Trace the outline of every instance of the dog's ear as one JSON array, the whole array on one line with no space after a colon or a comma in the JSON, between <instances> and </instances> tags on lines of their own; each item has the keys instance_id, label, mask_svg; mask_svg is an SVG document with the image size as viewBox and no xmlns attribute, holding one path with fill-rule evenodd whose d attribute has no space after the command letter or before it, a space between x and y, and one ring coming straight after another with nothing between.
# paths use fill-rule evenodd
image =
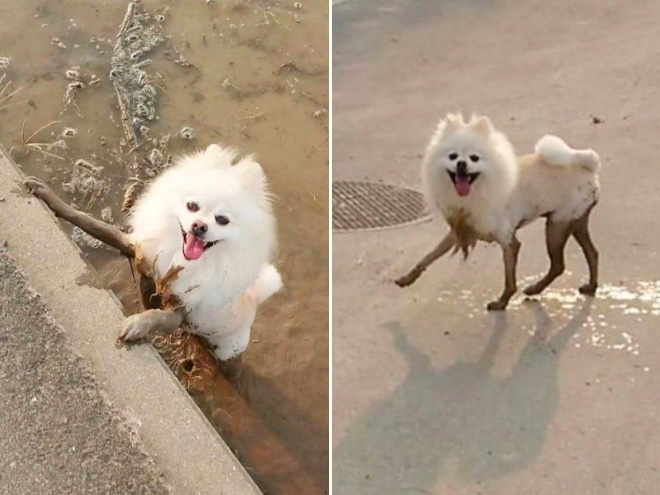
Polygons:
<instances>
[{"instance_id":1,"label":"dog's ear","mask_svg":"<svg viewBox=\"0 0 660 495\"><path fill-rule=\"evenodd\" d=\"M465 121L463 115L459 112L457 113L451 113L447 114L443 123L446 130L454 130L465 126Z\"/></svg>"},{"instance_id":2,"label":"dog's ear","mask_svg":"<svg viewBox=\"0 0 660 495\"><path fill-rule=\"evenodd\" d=\"M240 160L233 168L233 169L238 175L248 191L252 193L256 199L267 202L269 198L268 187L268 182L264 172L260 164L255 161L251 155Z\"/></svg>"},{"instance_id":3,"label":"dog's ear","mask_svg":"<svg viewBox=\"0 0 660 495\"><path fill-rule=\"evenodd\" d=\"M494 129L491 121L488 117L484 116L474 116L471 120L469 126L475 130L483 135L487 136L491 134Z\"/></svg>"},{"instance_id":4,"label":"dog's ear","mask_svg":"<svg viewBox=\"0 0 660 495\"><path fill-rule=\"evenodd\" d=\"M216 144L211 144L203 153L204 158L208 160L208 164L217 168L228 168L235 161L238 154L233 148L223 148Z\"/></svg>"}]
</instances>

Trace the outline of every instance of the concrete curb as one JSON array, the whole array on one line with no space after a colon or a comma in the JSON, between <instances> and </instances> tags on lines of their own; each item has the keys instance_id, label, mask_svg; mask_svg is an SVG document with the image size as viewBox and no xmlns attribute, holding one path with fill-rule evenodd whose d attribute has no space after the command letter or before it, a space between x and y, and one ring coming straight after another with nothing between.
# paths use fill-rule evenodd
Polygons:
<instances>
[{"instance_id":1,"label":"concrete curb","mask_svg":"<svg viewBox=\"0 0 660 495\"><path fill-rule=\"evenodd\" d=\"M262 495L260 490L157 353L150 345L133 346L129 349L116 347L115 343L118 329L123 318L118 302L110 292L78 283L82 278L89 279L91 268L83 261L77 248L62 231L50 211L35 198L28 194L22 184L23 175L0 145L0 236L7 241L10 254L27 277L32 288L40 294L57 322L64 328L71 346L84 358L110 402L133 424L146 451L166 474L175 492L188 495Z\"/></svg>"}]
</instances>

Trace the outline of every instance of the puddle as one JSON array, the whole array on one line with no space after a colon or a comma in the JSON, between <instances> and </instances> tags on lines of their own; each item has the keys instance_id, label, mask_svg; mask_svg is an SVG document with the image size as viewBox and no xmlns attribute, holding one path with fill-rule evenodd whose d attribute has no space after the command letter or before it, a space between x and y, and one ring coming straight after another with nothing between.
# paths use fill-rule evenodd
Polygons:
<instances>
[{"instance_id":1,"label":"puddle","mask_svg":"<svg viewBox=\"0 0 660 495\"><path fill-rule=\"evenodd\" d=\"M284 277L287 289L263 306L253 328L252 343L242 362L220 371L195 339L171 339L168 356L176 363L175 371L265 493L328 493L328 59L328 4L258 1L199 2L143 1L143 7L158 17L154 30L162 28L163 39L160 45L135 57L138 64L149 59L151 63L129 68L150 92L129 105L145 104L135 128L142 146L131 154L110 71L117 33L126 13L126 2L95 4L80 0L1 2L0 18L13 20L0 26L0 76L12 81L9 90L23 89L0 105L0 140L26 172L48 180L60 195L95 215L123 223L122 205L126 194L167 165L168 158L217 142L256 152L272 184L279 227L280 250L276 262ZM127 261L107 250L95 248L78 235L82 250L123 302L128 313L135 311L137 296Z\"/></svg>"},{"instance_id":2,"label":"puddle","mask_svg":"<svg viewBox=\"0 0 660 495\"><path fill-rule=\"evenodd\" d=\"M640 344L635 338L633 328L646 317L654 317L660 315L660 281L636 281L627 285L605 284L599 287L592 313L586 317L579 332L572 335L572 346L578 349L589 347L610 351L626 352L637 357L641 354ZM515 296L511 301L506 312L514 314L519 311L530 301L542 301L548 316L561 322L570 319L572 313L581 307L585 299L574 287L556 288L551 286L538 297ZM481 317L485 312L484 301L496 297L496 293L476 293L468 289L457 290L450 288L443 288L436 292L436 302L443 304L460 304L464 317L471 320ZM524 287L539 279L542 274L522 278L519 283L519 287ZM521 323L520 329L532 337L535 333L535 326ZM566 276L573 275L567 271Z\"/></svg>"}]
</instances>

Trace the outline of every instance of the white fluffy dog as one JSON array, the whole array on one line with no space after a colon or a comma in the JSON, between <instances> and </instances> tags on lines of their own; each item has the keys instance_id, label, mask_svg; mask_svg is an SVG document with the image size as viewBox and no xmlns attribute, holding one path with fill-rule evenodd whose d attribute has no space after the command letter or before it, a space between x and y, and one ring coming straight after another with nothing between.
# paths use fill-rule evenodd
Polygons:
<instances>
[{"instance_id":1,"label":"white fluffy dog","mask_svg":"<svg viewBox=\"0 0 660 495\"><path fill-rule=\"evenodd\" d=\"M571 234L583 249L590 271L589 282L579 290L585 294L594 294L597 286L598 254L590 238L588 227L589 214L598 200L600 158L592 149L574 150L556 136L545 136L538 141L533 154L516 157L513 147L505 135L493 127L491 122L486 116L473 116L467 123L460 114L450 114L440 123L427 148L422 167L422 179L429 204L441 214L449 225L450 231L440 244L406 275L396 281L402 287L412 284L431 263L452 249L462 251L466 257L477 241L496 242L502 247L505 267L505 288L500 298L488 304L490 310L505 309L511 296L516 292L516 265L520 244L515 235L518 229L540 217L547 217L546 242L551 265L548 275L524 291L529 295L539 293L564 271L564 247Z\"/></svg>"},{"instance_id":2,"label":"white fluffy dog","mask_svg":"<svg viewBox=\"0 0 660 495\"><path fill-rule=\"evenodd\" d=\"M214 348L215 355L222 360L229 359L245 351L249 343L250 331L259 304L281 288L282 282L276 269L269 263L275 244L275 225L266 178L259 164L248 156L237 161L237 152L213 144L203 152L184 157L152 183L139 200L130 218L133 242L140 247L145 260L153 266L152 278L161 280L171 268L184 267L172 280L170 289L181 301L186 310L187 331L204 336ZM143 313L126 320L122 334L125 341L142 337L149 327L140 323Z\"/></svg>"},{"instance_id":3,"label":"white fluffy dog","mask_svg":"<svg viewBox=\"0 0 660 495\"><path fill-rule=\"evenodd\" d=\"M270 263L276 241L275 222L266 178L259 164L250 156L239 159L234 150L211 145L205 151L183 157L150 184L138 201L130 217L131 233L127 235L106 224L74 210L63 202L42 182L34 178L28 179L27 184L35 195L43 199L55 213L130 256L136 257L140 274L156 281L156 296L166 299L162 309L149 309L126 319L119 335L125 341L140 339L151 330L172 331L186 321L186 330L204 337L211 345L216 356L222 360L233 358L246 350L258 305L282 287L280 275ZM142 288L144 306L153 308L150 299L154 297Z\"/></svg>"}]
</instances>

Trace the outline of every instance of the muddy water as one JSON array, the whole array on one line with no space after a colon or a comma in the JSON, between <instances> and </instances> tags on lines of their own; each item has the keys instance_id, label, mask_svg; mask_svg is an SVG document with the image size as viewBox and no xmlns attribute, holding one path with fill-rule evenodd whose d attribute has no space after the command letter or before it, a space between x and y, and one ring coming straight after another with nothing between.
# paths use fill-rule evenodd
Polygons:
<instances>
[{"instance_id":1,"label":"muddy water","mask_svg":"<svg viewBox=\"0 0 660 495\"><path fill-rule=\"evenodd\" d=\"M197 340L178 335L166 342L165 351L177 374L264 491L268 493L328 493L328 39L328 3L320 1L302 2L301 9L292 2L251 1L185 2L143 1L146 10L162 13L166 41L150 54L149 81L157 90L156 120L148 122L148 139L171 135L164 155L175 155L217 142L257 153L277 195L276 210L279 222L280 246L277 262L288 288L263 306L253 328L253 340L242 362L221 371ZM47 179L64 198L98 216L108 206L115 222L123 222L120 204L134 171L129 166L133 159L125 143L116 97L108 76L115 37L126 10L126 2L102 2L29 0L21 2L0 0L0 56L11 57L11 66L0 71L20 92L11 98L12 107L0 111L0 140L26 172ZM110 251L83 246L82 250L124 302L127 312L135 311L136 292L127 262ZM103 184L94 198L63 186L70 182L74 162L81 158L103 168L98 178ZM68 83L65 72L76 65L85 87L74 92L73 105L63 101ZM60 146L40 147L51 154L42 153L29 143L54 143L66 127L77 129L77 136L63 139L67 149ZM177 133L185 125L194 130L193 140L180 139ZM53 124L26 143L30 134L54 120Z\"/></svg>"}]
</instances>

